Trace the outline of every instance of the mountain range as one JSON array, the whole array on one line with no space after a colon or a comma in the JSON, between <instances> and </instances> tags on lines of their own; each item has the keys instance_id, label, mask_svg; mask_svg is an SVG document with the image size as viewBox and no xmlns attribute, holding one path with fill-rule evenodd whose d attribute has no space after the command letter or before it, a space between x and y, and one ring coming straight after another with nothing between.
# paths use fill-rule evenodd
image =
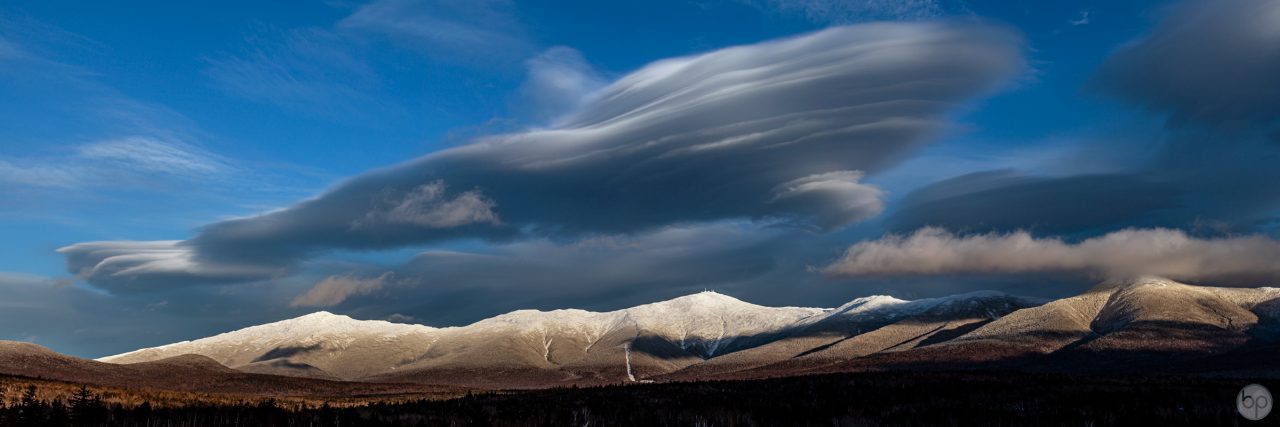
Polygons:
<instances>
[{"instance_id":1,"label":"mountain range","mask_svg":"<svg viewBox=\"0 0 1280 427\"><path fill-rule=\"evenodd\" d=\"M321 312L194 340L148 348L91 361L63 356L58 363L33 364L30 354L56 354L29 344L0 345L0 373L25 375L106 378L122 375L161 377L147 372L161 365L170 371L199 369L239 381L218 381L227 388L248 387L267 378L307 382L309 388L339 383L425 385L493 389L509 389L622 383L760 378L838 372L898 369L929 370L1001 369L1040 371L1273 375L1280 366L1274 359L1280 344L1280 288L1203 288L1154 277L1124 282L1106 282L1078 296L1049 301L987 291L910 301L883 296L861 297L835 308L764 307L711 291L610 312L519 310L464 326L442 328L368 320Z\"/></svg>"}]
</instances>

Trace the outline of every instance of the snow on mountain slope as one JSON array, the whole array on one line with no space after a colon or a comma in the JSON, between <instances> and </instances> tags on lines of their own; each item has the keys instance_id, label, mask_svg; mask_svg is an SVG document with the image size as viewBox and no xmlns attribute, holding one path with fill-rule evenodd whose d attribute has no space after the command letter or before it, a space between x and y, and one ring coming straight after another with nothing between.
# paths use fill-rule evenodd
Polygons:
<instances>
[{"instance_id":1,"label":"snow on mountain slope","mask_svg":"<svg viewBox=\"0 0 1280 427\"><path fill-rule=\"evenodd\" d=\"M199 339L102 358L112 363L131 363L196 353L243 371L326 378L396 380L461 384L483 386L520 380L537 385L549 382L612 382L642 379L671 372L806 333L839 330L839 339L897 321L926 315L980 317L998 316L1031 303L1019 298L992 292L910 301L883 296L860 298L835 309L758 306L716 292L705 292L609 312L594 312L574 309L547 311L519 310L460 327L441 328L357 320L324 312Z\"/></svg>"},{"instance_id":2,"label":"snow on mountain slope","mask_svg":"<svg viewBox=\"0 0 1280 427\"><path fill-rule=\"evenodd\" d=\"M977 291L968 293L935 298L928 298L916 300L903 300L887 296L879 295L855 299L828 313L818 321L842 318L867 318L871 317L898 318L913 316L932 311L942 314L949 312L968 312L978 308L989 309L988 315L993 318L999 317L1002 310L1012 306L1020 307L1040 305L1047 301L1040 299L1010 295L995 291Z\"/></svg>"},{"instance_id":3,"label":"snow on mountain slope","mask_svg":"<svg viewBox=\"0 0 1280 427\"><path fill-rule=\"evenodd\" d=\"M590 343L597 342L608 333L627 327L636 328L636 335L663 339L676 344L682 349L706 359L735 347L735 341L776 332L790 327L802 320L824 313L824 309L814 308L786 307L777 308L754 305L717 292L705 291L700 293L610 312L599 313L580 310L558 310L552 311L522 310L487 319L459 329L456 333L470 333L482 331L513 331L528 334L571 335Z\"/></svg>"},{"instance_id":4,"label":"snow on mountain slope","mask_svg":"<svg viewBox=\"0 0 1280 427\"><path fill-rule=\"evenodd\" d=\"M983 291L944 297L909 301L886 296L874 296L859 298L821 315L801 320L781 338L752 348L708 360L669 376L674 379L695 379L722 376L764 376L784 372L793 372L881 352L902 351L949 339L1012 312L1041 304L1040 300L989 291Z\"/></svg>"},{"instance_id":5,"label":"snow on mountain slope","mask_svg":"<svg viewBox=\"0 0 1280 427\"><path fill-rule=\"evenodd\" d=\"M1081 295L1047 302L989 291L909 301L886 296L861 297L834 309L759 306L711 291L609 312L519 310L460 327L440 328L358 320L322 312L200 339L102 358L112 363L137 363L196 353L238 370L315 377L509 388L682 379L745 378L910 366L1028 363L1043 367L1106 363L1118 366L1173 366L1197 355L1227 355L1280 343L1280 288L1214 288L1188 285L1157 278L1103 284Z\"/></svg>"},{"instance_id":6,"label":"snow on mountain slope","mask_svg":"<svg viewBox=\"0 0 1280 427\"><path fill-rule=\"evenodd\" d=\"M756 337L765 337L790 328L800 322L823 314L825 310L817 308L783 307L778 308L755 305L716 292L704 292L663 302L643 305L624 310L627 316L644 333L678 343L681 348L707 359L759 341Z\"/></svg>"},{"instance_id":7,"label":"snow on mountain slope","mask_svg":"<svg viewBox=\"0 0 1280 427\"><path fill-rule=\"evenodd\" d=\"M193 341L186 341L102 358L97 360L112 363L135 363L161 359L187 354L196 354L206 356L233 368L257 366L247 371L324 377L317 370L329 375L346 378L369 375L383 371L396 361L412 359L439 329L425 326L400 324L383 321L365 321L321 311L292 319L247 328ZM261 369L265 362L277 362L278 369L270 370ZM296 372L290 372L289 365L299 368Z\"/></svg>"},{"instance_id":8,"label":"snow on mountain slope","mask_svg":"<svg viewBox=\"0 0 1280 427\"><path fill-rule=\"evenodd\" d=\"M1275 323L1276 304L1280 304L1280 291L1272 288L1219 288L1188 285L1161 278L1146 277L1131 281L1105 283L1081 295L1060 299L1038 307L1020 310L939 345L918 349L894 357L860 361L866 365L887 366L925 364L1019 363L1032 360L1039 369L1083 369L1087 366L1100 369L1132 369L1136 366L1161 366L1234 350L1260 337L1262 325Z\"/></svg>"},{"instance_id":9,"label":"snow on mountain slope","mask_svg":"<svg viewBox=\"0 0 1280 427\"><path fill-rule=\"evenodd\" d=\"M425 381L443 378L474 386L487 386L492 382L509 382L513 376L529 382L543 381L608 382L631 381L674 371L718 355L766 342L803 319L822 314L823 309L790 307L774 308L755 305L713 292L703 292L670 300L602 313L579 310L561 310L549 311L523 310L480 321L464 327L442 330L439 340L418 360L376 379ZM494 365L508 369L495 371Z\"/></svg>"}]
</instances>

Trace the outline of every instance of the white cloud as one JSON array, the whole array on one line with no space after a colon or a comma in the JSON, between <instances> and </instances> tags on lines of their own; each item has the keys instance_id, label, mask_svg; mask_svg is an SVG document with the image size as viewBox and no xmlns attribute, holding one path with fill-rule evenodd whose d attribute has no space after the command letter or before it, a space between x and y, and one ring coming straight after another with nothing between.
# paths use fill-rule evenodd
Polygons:
<instances>
[{"instance_id":1,"label":"white cloud","mask_svg":"<svg viewBox=\"0 0 1280 427\"><path fill-rule=\"evenodd\" d=\"M219 156L189 144L177 141L166 141L154 138L137 136L101 141L80 146L77 150L80 157L90 161L105 161L116 162L124 168L174 175L197 177L225 173L232 168Z\"/></svg>"},{"instance_id":2,"label":"white cloud","mask_svg":"<svg viewBox=\"0 0 1280 427\"><path fill-rule=\"evenodd\" d=\"M805 213L817 218L816 223L825 228L833 228L874 217L882 212L884 208L882 198L885 192L875 186L859 183L864 174L859 171L836 171L812 175L788 182L775 188L772 203L778 204L799 203L799 210L806 206L831 206L827 210Z\"/></svg>"},{"instance_id":3,"label":"white cloud","mask_svg":"<svg viewBox=\"0 0 1280 427\"><path fill-rule=\"evenodd\" d=\"M379 79L376 73L355 50L349 40L330 31L318 29L303 29L276 33L269 31L248 38L245 53L216 56L208 59L209 68L204 71L214 84L232 94L252 101L272 104L295 111L339 118L361 114L377 106L373 94L379 91Z\"/></svg>"},{"instance_id":4,"label":"white cloud","mask_svg":"<svg viewBox=\"0 0 1280 427\"><path fill-rule=\"evenodd\" d=\"M134 135L120 138L97 141L75 146L69 156L21 158L17 163L0 160L0 182L16 186L76 188L91 187L118 187L129 182L146 182L147 178L159 176L189 180L201 180L229 176L238 172L228 159L188 143L149 136Z\"/></svg>"},{"instance_id":5,"label":"white cloud","mask_svg":"<svg viewBox=\"0 0 1280 427\"><path fill-rule=\"evenodd\" d=\"M1076 272L1116 278L1153 275L1188 281L1252 279L1280 280L1280 241L1259 235L1212 238L1194 238L1179 230L1157 228L1151 229L1128 229L1073 243L1054 238L1036 238L1025 232L960 236L938 228L924 228L908 236L890 235L877 240L864 241L850 247L842 258L825 268L825 273L836 276L933 275L964 273L998 273Z\"/></svg>"},{"instance_id":6,"label":"white cloud","mask_svg":"<svg viewBox=\"0 0 1280 427\"><path fill-rule=\"evenodd\" d=\"M392 273L388 272L377 277L369 278L361 278L348 275L327 277L319 282L312 288L305 293L292 300L289 306L298 307L332 307L344 301L351 296L367 295L382 288L392 277ZM399 319L403 321L407 319Z\"/></svg>"},{"instance_id":7,"label":"white cloud","mask_svg":"<svg viewBox=\"0 0 1280 427\"><path fill-rule=\"evenodd\" d=\"M277 267L264 267L245 264L234 265L198 259L191 247L182 245L180 241L99 241L80 243L59 248L58 252L64 255L68 270L79 277L110 289L121 291L143 291L166 286L179 286L197 283L218 283L269 278L283 273L282 269ZM147 277L153 279L148 281L134 280L138 277Z\"/></svg>"},{"instance_id":8,"label":"white cloud","mask_svg":"<svg viewBox=\"0 0 1280 427\"><path fill-rule=\"evenodd\" d=\"M1074 19L1068 20L1068 24L1074 26L1080 26L1087 25L1091 22L1090 17L1091 12L1088 10L1083 10L1079 12L1078 17Z\"/></svg>"},{"instance_id":9,"label":"white cloud","mask_svg":"<svg viewBox=\"0 0 1280 427\"><path fill-rule=\"evenodd\" d=\"M514 4L506 0L376 0L361 7L338 24L338 28L385 35L412 48L417 48L440 59L457 59L467 62L484 62L522 59L532 48L523 35L523 26L516 17Z\"/></svg>"},{"instance_id":10,"label":"white cloud","mask_svg":"<svg viewBox=\"0 0 1280 427\"><path fill-rule=\"evenodd\" d=\"M51 164L33 164L28 161L26 166L18 165L0 159L0 183L16 186L45 187L59 187L66 188L73 187L80 183L75 170Z\"/></svg>"},{"instance_id":11,"label":"white cloud","mask_svg":"<svg viewBox=\"0 0 1280 427\"><path fill-rule=\"evenodd\" d=\"M553 119L577 109L585 101L588 94L605 86L606 82L586 61L580 52L568 47L558 46L549 49L526 61L528 77L519 90L522 100L538 119Z\"/></svg>"}]
</instances>

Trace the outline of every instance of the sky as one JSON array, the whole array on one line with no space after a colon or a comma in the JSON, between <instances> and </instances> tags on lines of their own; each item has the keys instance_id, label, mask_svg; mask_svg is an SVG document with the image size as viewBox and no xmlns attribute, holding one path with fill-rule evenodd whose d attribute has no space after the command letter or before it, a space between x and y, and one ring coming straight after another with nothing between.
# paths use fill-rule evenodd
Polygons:
<instances>
[{"instance_id":1,"label":"sky","mask_svg":"<svg viewBox=\"0 0 1280 427\"><path fill-rule=\"evenodd\" d=\"M832 307L873 293L916 299L986 289L1039 297L1067 297L1104 280L1150 275L1219 286L1268 286L1280 281L1276 215L1280 201L1280 2L1272 0L1079 1L1029 2L974 0L656 0L643 1L393 0L302 2L97 2L16 0L0 4L0 339L29 341L77 356L99 357L325 310L357 317L450 327L523 308L612 310L711 289L759 304Z\"/></svg>"}]
</instances>

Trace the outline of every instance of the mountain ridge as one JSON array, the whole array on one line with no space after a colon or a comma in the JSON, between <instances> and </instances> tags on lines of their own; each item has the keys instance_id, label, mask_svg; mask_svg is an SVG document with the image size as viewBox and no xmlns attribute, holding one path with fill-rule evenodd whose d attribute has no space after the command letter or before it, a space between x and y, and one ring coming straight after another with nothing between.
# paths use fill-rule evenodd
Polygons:
<instances>
[{"instance_id":1,"label":"mountain ridge","mask_svg":"<svg viewBox=\"0 0 1280 427\"><path fill-rule=\"evenodd\" d=\"M1140 360L1179 366L1228 353L1274 348L1280 337L1280 288L1217 288L1183 284L1162 278L1146 277L1122 283L1104 283L1080 295L1050 301L985 291L911 301L880 295L857 298L833 308L760 306L715 292L703 292L603 313L577 309L512 311L467 325L443 328L358 320L324 311L202 338L100 358L112 363L133 363L198 353L239 371L350 381L403 382L485 388L539 388L559 385L762 377L903 367L996 367L1047 369L1125 369L1125 361Z\"/></svg>"}]
</instances>

